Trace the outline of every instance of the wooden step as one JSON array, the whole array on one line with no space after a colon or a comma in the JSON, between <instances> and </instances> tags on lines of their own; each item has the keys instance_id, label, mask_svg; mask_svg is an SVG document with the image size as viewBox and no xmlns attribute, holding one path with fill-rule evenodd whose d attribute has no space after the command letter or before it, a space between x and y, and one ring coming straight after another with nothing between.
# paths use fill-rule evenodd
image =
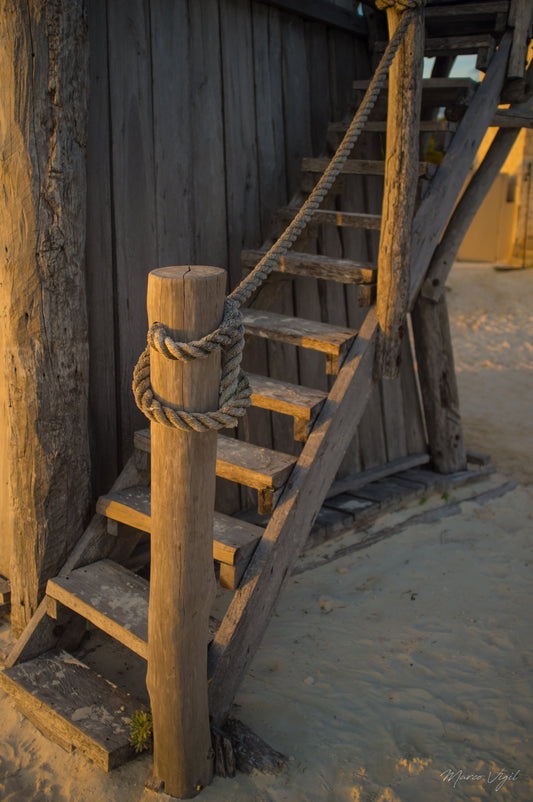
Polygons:
<instances>
[{"instance_id":1,"label":"wooden step","mask_svg":"<svg viewBox=\"0 0 533 802\"><path fill-rule=\"evenodd\" d=\"M479 83L469 78L427 78L422 80L422 105L443 106L451 105L471 99ZM353 82L353 88L360 92L366 91L370 83L370 80L357 80ZM381 97L387 96L388 88L388 83L383 88Z\"/></svg>"},{"instance_id":2,"label":"wooden step","mask_svg":"<svg viewBox=\"0 0 533 802\"><path fill-rule=\"evenodd\" d=\"M495 38L489 33L470 33L466 35L453 36L430 36L425 38L424 56L430 57L447 55L451 56L477 54L476 68L480 70L486 70L496 44ZM384 51L387 43L379 40L375 45L375 53L380 57Z\"/></svg>"},{"instance_id":3,"label":"wooden step","mask_svg":"<svg viewBox=\"0 0 533 802\"><path fill-rule=\"evenodd\" d=\"M325 224L340 227L359 228L376 230L380 230L381 224L381 215L377 214L368 214L328 210L316 210L313 215L313 223L321 225ZM284 223L291 222L297 214L299 210L288 207L283 207L276 214L276 218Z\"/></svg>"},{"instance_id":4,"label":"wooden step","mask_svg":"<svg viewBox=\"0 0 533 802\"><path fill-rule=\"evenodd\" d=\"M110 560L101 560L48 581L46 590L48 613L52 617L57 617L57 605L60 604L75 612L146 660L148 656L148 622L149 582L120 565ZM207 644L213 639L219 624L218 620L211 618Z\"/></svg>"},{"instance_id":5,"label":"wooden step","mask_svg":"<svg viewBox=\"0 0 533 802\"><path fill-rule=\"evenodd\" d=\"M269 514L273 508L275 491L282 486L290 473L295 462L296 458L286 454L257 446L253 444L223 436L219 434L217 442L217 453L216 470L217 476L256 489L258 493L258 509L263 514ZM149 430L142 430L135 433L134 438L134 446L143 451L150 451L151 446ZM243 319L247 313L252 310L243 310Z\"/></svg>"},{"instance_id":6,"label":"wooden step","mask_svg":"<svg viewBox=\"0 0 533 802\"><path fill-rule=\"evenodd\" d=\"M264 338L281 341L290 344L326 353L326 372L333 375L337 374L343 358L357 334L355 330L318 322L301 319L253 309L242 310L244 327L247 333Z\"/></svg>"},{"instance_id":7,"label":"wooden step","mask_svg":"<svg viewBox=\"0 0 533 802\"><path fill-rule=\"evenodd\" d=\"M297 276L307 276L349 284L371 284L377 281L377 271L375 265L370 262L356 262L352 260L339 259L318 254L292 252L283 256L275 272L284 273ZM267 253L267 249L252 249L241 252L241 259L243 266L251 268L255 267L262 257Z\"/></svg>"},{"instance_id":8,"label":"wooden step","mask_svg":"<svg viewBox=\"0 0 533 802\"><path fill-rule=\"evenodd\" d=\"M439 119L435 120L422 120L419 127L420 133L430 133L435 132L454 133L457 128L457 124L447 119ZM387 126L386 120L375 120L365 122L364 132L382 133L386 132ZM330 122L328 125L328 133L343 135L347 132L349 123L344 122Z\"/></svg>"},{"instance_id":9,"label":"wooden step","mask_svg":"<svg viewBox=\"0 0 533 802\"><path fill-rule=\"evenodd\" d=\"M276 380L271 378L248 373L247 376L249 380L252 392L251 401L254 406L292 416L294 420L294 439L303 443L307 440L309 429L325 401L327 394L319 390Z\"/></svg>"},{"instance_id":10,"label":"wooden step","mask_svg":"<svg viewBox=\"0 0 533 802\"><path fill-rule=\"evenodd\" d=\"M248 562L262 534L262 530L255 526L246 524L230 516L215 511L213 527L213 558L222 564L232 567ZM151 531L151 500L150 487L136 486L101 496L97 503L97 512L111 519L148 533ZM143 450L147 450L145 433L150 430L143 430L142 435ZM151 442L148 436L148 449Z\"/></svg>"},{"instance_id":11,"label":"wooden step","mask_svg":"<svg viewBox=\"0 0 533 802\"><path fill-rule=\"evenodd\" d=\"M147 658L149 582L120 565L110 560L102 560L48 581L46 591L49 601L49 614L55 617L55 602L59 603L77 613L145 659Z\"/></svg>"},{"instance_id":12,"label":"wooden step","mask_svg":"<svg viewBox=\"0 0 533 802\"><path fill-rule=\"evenodd\" d=\"M385 160L363 160L347 159L340 174L349 175L368 175L383 176L385 169ZM330 159L322 157L318 158L307 157L302 160L302 172L323 173L330 163ZM437 169L435 165L427 162L420 162L419 167L419 177L432 178Z\"/></svg>"},{"instance_id":13,"label":"wooden step","mask_svg":"<svg viewBox=\"0 0 533 802\"><path fill-rule=\"evenodd\" d=\"M491 126L505 128L533 128L533 112L518 111L511 109L499 109L492 119Z\"/></svg>"},{"instance_id":14,"label":"wooden step","mask_svg":"<svg viewBox=\"0 0 533 802\"><path fill-rule=\"evenodd\" d=\"M101 769L110 771L136 755L130 745L129 721L136 711L146 709L144 705L129 694L119 689L66 652L50 652L35 659L19 664L0 673L0 685L14 700L17 707L45 736L56 742L68 751L79 749Z\"/></svg>"}]
</instances>

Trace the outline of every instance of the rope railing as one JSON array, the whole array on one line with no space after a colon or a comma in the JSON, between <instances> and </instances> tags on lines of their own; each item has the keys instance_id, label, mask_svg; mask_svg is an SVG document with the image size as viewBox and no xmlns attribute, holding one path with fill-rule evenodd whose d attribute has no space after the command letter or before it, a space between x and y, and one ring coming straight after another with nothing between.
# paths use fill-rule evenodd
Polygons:
<instances>
[{"instance_id":1,"label":"rope railing","mask_svg":"<svg viewBox=\"0 0 533 802\"><path fill-rule=\"evenodd\" d=\"M426 0L377 0L385 7L395 6L404 13L381 59L363 99L335 154L313 190L289 225L256 266L227 297L224 318L219 328L200 340L190 344L175 342L160 323L154 323L148 333L148 343L134 370L132 387L137 405L149 420L183 430L203 431L236 426L250 404L251 393L248 381L240 366L244 344L244 330L239 307L246 305L302 234L334 184L364 127L387 79L390 67L419 6L423 5ZM150 383L150 351L151 347L170 359L186 360L205 357L216 348L222 348L221 378L218 409L213 412L186 412L169 407L156 398Z\"/></svg>"}]
</instances>

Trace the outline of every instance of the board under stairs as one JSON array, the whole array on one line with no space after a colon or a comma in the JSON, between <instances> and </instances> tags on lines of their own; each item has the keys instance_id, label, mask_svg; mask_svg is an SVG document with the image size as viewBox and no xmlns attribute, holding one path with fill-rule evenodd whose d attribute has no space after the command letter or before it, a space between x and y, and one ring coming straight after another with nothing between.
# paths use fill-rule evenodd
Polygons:
<instances>
[{"instance_id":1,"label":"board under stairs","mask_svg":"<svg viewBox=\"0 0 533 802\"><path fill-rule=\"evenodd\" d=\"M304 277L354 286L362 323L356 328L284 315L258 304L242 311L248 337L320 353L323 375L332 377L318 389L254 373L250 376L253 407L290 419L293 440L286 452L269 449L222 434L218 439L216 476L247 489L255 498L255 507L232 516L216 511L213 530L213 557L216 574L224 591L233 594L224 620L212 620L208 643L210 708L215 725L223 725L236 692L261 639L282 586L302 550L351 527L366 526L380 514L447 481L453 484L478 478L490 469L475 455L469 469L446 478L431 470L427 447L354 474L337 474L346 446L364 412L374 384L373 365L377 330L375 300L377 268L375 262L295 250L284 257L271 283L271 299L286 291L293 279ZM78 748L107 771L133 755L129 742L129 721L133 712L146 706L87 667L63 648L66 634L82 636L86 620L146 660L149 586L150 482L149 469L150 431L145 429L134 436L134 455L111 490L98 500L96 515L59 576L49 581L41 608L9 657L7 668L0 675L0 684L43 732L68 749ZM410 295L415 298L441 234L435 234L430 213L438 192L442 215L450 215L469 168L470 155L457 156L467 135L474 151L490 123L505 124L506 111L497 110L499 93L493 98L480 95L480 83L437 76L423 83L418 205L414 225L415 282ZM466 52L478 54L478 64L489 71L490 80L504 80L506 59L496 47L505 33L509 2L466 3L428 7L428 53L447 58ZM342 177L333 193L335 200L314 215L314 229L380 231L381 217L373 211L354 211L342 206ZM383 176L385 160L358 158L347 160L343 175ZM326 167L328 159L304 158L299 202ZM363 135L383 143L385 103L379 102ZM456 29L450 9L465 22L464 35L433 38L433 26L443 19ZM294 200L275 215L276 226L285 226L296 213ZM269 245L262 248L243 252L243 269L253 267ZM425 160L430 134L442 165ZM337 140L347 126L338 122L330 124L329 137ZM442 181L447 182L452 162L455 179L448 194L441 192ZM361 94L367 84L357 80L353 91ZM470 118L487 120L475 127Z\"/></svg>"}]
</instances>

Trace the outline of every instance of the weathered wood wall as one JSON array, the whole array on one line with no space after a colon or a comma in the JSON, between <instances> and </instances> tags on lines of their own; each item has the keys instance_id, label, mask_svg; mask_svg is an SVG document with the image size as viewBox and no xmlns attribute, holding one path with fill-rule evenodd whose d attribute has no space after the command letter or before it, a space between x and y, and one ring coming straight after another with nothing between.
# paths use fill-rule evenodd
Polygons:
<instances>
[{"instance_id":1,"label":"weathered wood wall","mask_svg":"<svg viewBox=\"0 0 533 802\"><path fill-rule=\"evenodd\" d=\"M145 306L147 273L156 266L187 263L219 265L228 269L231 287L241 279L240 250L259 246L269 233L272 212L287 202L299 186L301 157L325 153L327 121L341 119L349 106L352 80L369 76L367 44L363 37L254 0L92 0L89 11L91 93L89 115L87 254L91 368L90 403L94 492L107 490L132 447L132 432L146 423L135 407L130 387L133 366L145 343L147 324ZM355 304L354 289L300 278L286 289L279 312L357 325L360 315ZM395 434L388 445L381 414L391 408L402 418L402 398L411 391L400 382L383 397L379 389L361 428L361 447L355 443L345 469L367 468L397 455L399 438ZM269 366L274 376L319 387L326 382L320 358L294 353L290 347L264 343L254 347L254 370ZM308 248L359 258L377 248L376 236L350 230L342 238L333 231L307 243ZM250 419L255 441L291 452L293 445L288 424L254 412ZM350 177L347 198L350 208L380 211L380 179ZM414 443L399 445L404 452L419 450L421 425L417 417ZM401 431L414 429L409 422Z\"/></svg>"}]
</instances>

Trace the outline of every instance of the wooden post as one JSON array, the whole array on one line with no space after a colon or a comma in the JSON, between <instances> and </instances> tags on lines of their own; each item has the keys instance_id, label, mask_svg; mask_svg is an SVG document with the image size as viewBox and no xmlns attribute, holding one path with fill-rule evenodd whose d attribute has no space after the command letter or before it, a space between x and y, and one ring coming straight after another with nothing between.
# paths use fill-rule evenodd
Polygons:
<instances>
[{"instance_id":1,"label":"wooden post","mask_svg":"<svg viewBox=\"0 0 533 802\"><path fill-rule=\"evenodd\" d=\"M442 474L452 473L466 468L466 452L459 411L459 398L455 371L447 305L445 295L436 303L420 296L412 313L412 319L418 368L428 435L429 447L433 467Z\"/></svg>"},{"instance_id":2,"label":"wooden post","mask_svg":"<svg viewBox=\"0 0 533 802\"><path fill-rule=\"evenodd\" d=\"M0 307L0 346L2 365L0 388L0 551L11 552L11 622L14 635L18 636L33 616L48 579L57 573L83 531L89 501L88 382L88 342L85 282L86 165L88 57L86 6L85 0L30 0L26 3L0 0L0 83L3 91L0 106L0 221L1 258Z\"/></svg>"},{"instance_id":3,"label":"wooden post","mask_svg":"<svg viewBox=\"0 0 533 802\"><path fill-rule=\"evenodd\" d=\"M389 77L387 128L387 147L381 233L378 261L377 312L380 329L376 358L376 376L393 379L398 376L401 342L404 335L408 302L412 231L412 223L418 184L419 130L424 42L424 16L421 8L411 24L391 66ZM403 13L393 8L387 8L390 37L395 32Z\"/></svg>"},{"instance_id":4,"label":"wooden post","mask_svg":"<svg viewBox=\"0 0 533 802\"><path fill-rule=\"evenodd\" d=\"M150 589L147 687L150 695L154 729L154 779L164 782L165 793L182 798L194 797L212 778L212 759L207 692L207 663L208 619L215 592L212 550L217 435L215 431L200 433L179 431L154 423L151 427L152 484L151 488L152 546ZM156 321L163 323L175 340L188 341L197 339L217 328L223 315L226 274L221 268L196 266L161 268L150 273L148 283L148 316L150 325ZM204 359L184 363L167 359L151 350L151 381L156 396L170 405L191 411L217 410L220 372L219 351Z\"/></svg>"}]
</instances>

